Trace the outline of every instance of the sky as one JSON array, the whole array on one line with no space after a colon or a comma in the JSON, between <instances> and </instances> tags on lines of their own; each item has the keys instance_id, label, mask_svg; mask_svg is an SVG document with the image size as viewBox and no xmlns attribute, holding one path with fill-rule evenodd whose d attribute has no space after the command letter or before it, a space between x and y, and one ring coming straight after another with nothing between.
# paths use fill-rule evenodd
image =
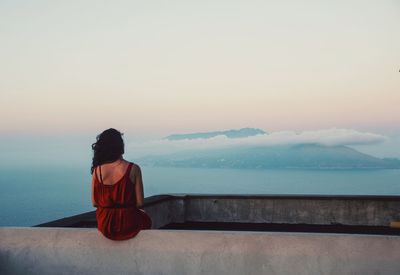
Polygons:
<instances>
[{"instance_id":1,"label":"sky","mask_svg":"<svg viewBox=\"0 0 400 275\"><path fill-rule=\"evenodd\" d=\"M125 132L129 141L158 139L169 134L257 127L270 132L293 131L318 131L325 129L345 129L385 136L387 140L360 148L381 156L400 156L400 36L398 30L400 23L400 2L396 0L370 1L235 1L209 0L201 1L37 1L0 0L0 140L6 140L16 148L33 140L41 141L55 137L62 141L79 137L87 143L103 130L112 127Z\"/></svg>"}]
</instances>

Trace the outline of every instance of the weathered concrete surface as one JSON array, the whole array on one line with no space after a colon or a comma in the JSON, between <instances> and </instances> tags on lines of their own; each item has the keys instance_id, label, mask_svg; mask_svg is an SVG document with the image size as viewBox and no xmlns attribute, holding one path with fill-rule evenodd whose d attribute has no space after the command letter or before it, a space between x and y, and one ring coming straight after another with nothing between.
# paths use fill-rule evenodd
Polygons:
<instances>
[{"instance_id":1,"label":"weathered concrete surface","mask_svg":"<svg viewBox=\"0 0 400 275\"><path fill-rule=\"evenodd\" d=\"M125 241L112 241L105 238L95 229L59 228L24 228L2 227L0 231L0 274L205 274L395 274L399 274L400 266L400 236L393 236L291 233L255 232L215 232L152 230L141 231L135 238Z\"/></svg>"},{"instance_id":2,"label":"weathered concrete surface","mask_svg":"<svg viewBox=\"0 0 400 275\"><path fill-rule=\"evenodd\" d=\"M169 200L164 200L150 205L145 207L146 213L151 217L152 221L152 228L159 228L163 226L172 222L184 222L184 200L180 198Z\"/></svg>"},{"instance_id":3,"label":"weathered concrete surface","mask_svg":"<svg viewBox=\"0 0 400 275\"><path fill-rule=\"evenodd\" d=\"M207 195L169 194L149 197L145 199L145 210L153 220L153 228L159 228L170 223L178 223L187 221L200 222L229 222L262 223L309 224L327 225L340 223L346 225L379 226L389 226L392 221L400 221L400 196L351 196L287 195ZM40 225L49 227L74 226L86 221L95 224L95 211L65 218Z\"/></svg>"},{"instance_id":4,"label":"weathered concrete surface","mask_svg":"<svg viewBox=\"0 0 400 275\"><path fill-rule=\"evenodd\" d=\"M185 200L185 221L220 222L274 223L309 224L334 224L338 223L348 225L352 225L389 226L392 221L400 220L400 202L399 198L391 200L383 200L371 198L367 199L354 198L354 199L336 197L328 198L309 198L271 197L259 198L211 197L190 197Z\"/></svg>"}]
</instances>

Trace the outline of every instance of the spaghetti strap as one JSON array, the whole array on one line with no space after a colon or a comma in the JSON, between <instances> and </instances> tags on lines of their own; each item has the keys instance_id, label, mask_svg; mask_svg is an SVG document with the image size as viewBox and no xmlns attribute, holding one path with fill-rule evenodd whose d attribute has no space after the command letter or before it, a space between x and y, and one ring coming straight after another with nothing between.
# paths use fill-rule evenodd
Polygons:
<instances>
[{"instance_id":1,"label":"spaghetti strap","mask_svg":"<svg viewBox=\"0 0 400 275\"><path fill-rule=\"evenodd\" d=\"M100 183L103 183L102 179L101 166L102 165L99 165L100 175Z\"/></svg>"},{"instance_id":2,"label":"spaghetti strap","mask_svg":"<svg viewBox=\"0 0 400 275\"><path fill-rule=\"evenodd\" d=\"M97 172L97 168L98 167L94 168L94 173L96 181L99 182L99 180Z\"/></svg>"}]
</instances>

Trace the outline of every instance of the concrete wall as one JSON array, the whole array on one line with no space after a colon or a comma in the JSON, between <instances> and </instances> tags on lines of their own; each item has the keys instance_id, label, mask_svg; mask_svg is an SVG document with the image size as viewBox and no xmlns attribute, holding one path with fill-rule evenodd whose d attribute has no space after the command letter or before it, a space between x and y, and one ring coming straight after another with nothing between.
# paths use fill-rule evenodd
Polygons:
<instances>
[{"instance_id":1,"label":"concrete wall","mask_svg":"<svg viewBox=\"0 0 400 275\"><path fill-rule=\"evenodd\" d=\"M147 214L151 217L152 221L152 228L159 228L163 226L172 222L177 222L179 223L184 222L184 209L185 211L184 200L181 198L177 197L172 199L166 200L161 200L145 206L145 210Z\"/></svg>"},{"instance_id":2,"label":"concrete wall","mask_svg":"<svg viewBox=\"0 0 400 275\"><path fill-rule=\"evenodd\" d=\"M95 229L85 228L22 228L2 227L0 231L0 274L162 274L365 274L399 274L400 266L400 236L386 236L327 234L258 232L221 232L154 230L141 231L135 238L125 241L112 241L105 238Z\"/></svg>"},{"instance_id":3,"label":"concrete wall","mask_svg":"<svg viewBox=\"0 0 400 275\"><path fill-rule=\"evenodd\" d=\"M332 224L384 226L388 226L393 221L400 221L400 197L390 196L319 196L283 195L161 195L145 198L145 210L151 217L153 221L153 228L158 228L169 223L177 223L186 221L213 222L234 222L255 223L320 224L327 225ZM95 226L95 212L90 212L65 218L38 226L56 227L63 226L82 227L81 225L86 223Z\"/></svg>"},{"instance_id":4,"label":"concrete wall","mask_svg":"<svg viewBox=\"0 0 400 275\"><path fill-rule=\"evenodd\" d=\"M228 222L238 222L257 223L322 224L326 225L333 224L382 226L389 226L391 221L400 220L400 202L399 198L382 200L373 198L321 197L306 197L302 198L278 197L243 197L239 198L231 197L190 197L185 200L185 221L217 222L221 221Z\"/></svg>"}]
</instances>

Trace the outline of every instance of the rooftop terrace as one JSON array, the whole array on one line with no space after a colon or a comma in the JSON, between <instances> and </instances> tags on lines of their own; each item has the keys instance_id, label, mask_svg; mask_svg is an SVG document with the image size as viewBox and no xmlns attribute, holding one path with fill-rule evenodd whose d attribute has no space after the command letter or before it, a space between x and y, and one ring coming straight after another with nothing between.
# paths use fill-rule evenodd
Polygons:
<instances>
[{"instance_id":1,"label":"rooftop terrace","mask_svg":"<svg viewBox=\"0 0 400 275\"><path fill-rule=\"evenodd\" d=\"M141 231L137 237L126 241L112 241L105 238L97 231L94 212L89 212L29 228L7 227L0 228L0 274L148 274L397 274L400 269L400 229L390 227L391 222L400 220L400 197L390 196L322 196L253 195L163 195L145 198L145 210L153 218L153 229Z\"/></svg>"}]
</instances>

